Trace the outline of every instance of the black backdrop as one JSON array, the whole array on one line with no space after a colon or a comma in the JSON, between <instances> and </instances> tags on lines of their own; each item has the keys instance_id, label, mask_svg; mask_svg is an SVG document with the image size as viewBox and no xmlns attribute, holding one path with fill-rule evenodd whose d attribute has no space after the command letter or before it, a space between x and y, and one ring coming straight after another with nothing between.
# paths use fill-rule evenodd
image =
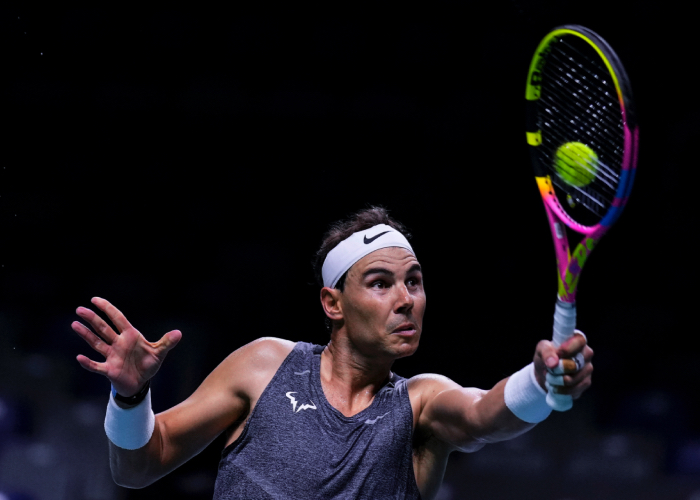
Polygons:
<instances>
[{"instance_id":1,"label":"black backdrop","mask_svg":"<svg viewBox=\"0 0 700 500\"><path fill-rule=\"evenodd\" d=\"M2 12L4 157L0 174L0 310L5 318L0 346L7 362L38 353L68 363L64 397L85 397L107 391L104 379L82 371L73 358L90 350L70 329L74 309L96 295L112 300L151 341L175 327L185 335L155 382L154 397L162 409L186 397L228 353L255 338L266 335L323 343L327 340L310 262L328 224L370 204L381 204L412 230L415 250L424 267L429 304L421 348L415 357L397 362L398 373L440 372L465 385L488 387L527 362L538 339L549 337L556 288L554 255L524 141L524 81L530 57L542 36L556 25L578 22L598 32L617 50L631 77L641 128L640 172L627 210L590 259L579 286L579 323L596 351L593 419L600 428L619 422L620 406L634 392L661 388L685 399L693 394L697 340L689 340L695 273L689 236L694 223L691 187L684 177L695 163L691 147L698 135L698 106L689 84L691 35L675 26L681 15L672 5L622 4L613 12L602 0L581 5L550 1L514 1L475 5L447 1L422 7L337 5L332 8L294 10L272 6L220 8L4 7ZM221 447L213 446L187 468L214 463ZM7 392L15 375L6 372Z\"/></svg>"}]
</instances>

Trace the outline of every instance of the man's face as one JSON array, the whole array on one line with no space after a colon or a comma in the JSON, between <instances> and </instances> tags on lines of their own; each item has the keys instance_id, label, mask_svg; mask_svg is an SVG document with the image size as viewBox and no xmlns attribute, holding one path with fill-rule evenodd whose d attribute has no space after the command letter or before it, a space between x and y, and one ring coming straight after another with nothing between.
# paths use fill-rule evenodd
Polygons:
<instances>
[{"instance_id":1,"label":"man's face","mask_svg":"<svg viewBox=\"0 0 700 500\"><path fill-rule=\"evenodd\" d=\"M422 323L426 302L421 268L415 256L404 248L390 247L371 252L351 267L346 278L344 290L340 298L343 314L343 318L349 339L357 349L369 356L391 357L395 359L411 355L417 349L422 329Z\"/></svg>"}]
</instances>

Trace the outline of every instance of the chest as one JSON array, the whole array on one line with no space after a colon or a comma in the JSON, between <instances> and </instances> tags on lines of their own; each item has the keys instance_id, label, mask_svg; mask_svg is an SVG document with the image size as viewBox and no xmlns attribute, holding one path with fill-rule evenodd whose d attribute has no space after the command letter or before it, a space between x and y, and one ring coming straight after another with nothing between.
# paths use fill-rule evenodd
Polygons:
<instances>
[{"instance_id":1,"label":"chest","mask_svg":"<svg viewBox=\"0 0 700 500\"><path fill-rule=\"evenodd\" d=\"M292 384L288 386L270 387L264 396L260 398L249 422L250 431L274 439L277 443L294 442L314 451L315 456L334 463L342 458L355 457L359 460L365 455L376 456L374 449L382 449L384 453L376 457L374 465L403 453L411 447L412 421L409 406L399 400L376 400L362 410L349 416L345 415L315 387L303 384Z\"/></svg>"},{"instance_id":2,"label":"chest","mask_svg":"<svg viewBox=\"0 0 700 500\"><path fill-rule=\"evenodd\" d=\"M394 399L389 393L374 401L362 411L349 417L335 409L314 384L287 382L283 384L270 384L258 401L238 439L225 450L219 469L218 485L234 485L240 498L257 487L273 493L272 497L306 497L301 492L306 490L315 492L313 498L418 498L418 491L413 472L412 433L412 418L408 399Z\"/></svg>"}]
</instances>

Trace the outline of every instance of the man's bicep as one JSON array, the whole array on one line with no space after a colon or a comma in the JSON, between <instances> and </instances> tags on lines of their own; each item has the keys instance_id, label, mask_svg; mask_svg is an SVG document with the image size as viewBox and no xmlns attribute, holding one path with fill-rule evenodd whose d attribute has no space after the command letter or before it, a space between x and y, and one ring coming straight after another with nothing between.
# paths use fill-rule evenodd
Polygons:
<instances>
[{"instance_id":1,"label":"man's bicep","mask_svg":"<svg viewBox=\"0 0 700 500\"><path fill-rule=\"evenodd\" d=\"M218 436L238 421L245 420L252 406L269 382L279 366L294 345L277 339L260 339L242 347L230 355L215 369L206 378L193 394L177 406L157 415L156 422L159 427L162 441L163 461L171 470L198 454Z\"/></svg>"},{"instance_id":2,"label":"man's bicep","mask_svg":"<svg viewBox=\"0 0 700 500\"><path fill-rule=\"evenodd\" d=\"M162 446L162 460L171 471L200 452L245 412L246 404L244 397L231 391L222 381L223 377L217 375L217 370L221 370L221 364L198 388L189 398L177 405L157 415L155 424L159 427Z\"/></svg>"},{"instance_id":3,"label":"man's bicep","mask_svg":"<svg viewBox=\"0 0 700 500\"><path fill-rule=\"evenodd\" d=\"M426 420L429 424L432 432L436 438L448 443L462 451L475 451L483 446L485 442L481 441L477 433L478 423L473 421L475 417L474 406L484 395L485 391L474 388L464 388L459 386L447 388L436 395L426 406Z\"/></svg>"},{"instance_id":4,"label":"man's bicep","mask_svg":"<svg viewBox=\"0 0 700 500\"><path fill-rule=\"evenodd\" d=\"M473 414L470 410L473 406L483 395L485 391L473 388L464 388L446 377L435 375L422 375L411 380L420 388L421 408L418 423L422 431L463 451L474 451L482 446L474 447L477 442L472 431L473 422L468 421Z\"/></svg>"}]
</instances>

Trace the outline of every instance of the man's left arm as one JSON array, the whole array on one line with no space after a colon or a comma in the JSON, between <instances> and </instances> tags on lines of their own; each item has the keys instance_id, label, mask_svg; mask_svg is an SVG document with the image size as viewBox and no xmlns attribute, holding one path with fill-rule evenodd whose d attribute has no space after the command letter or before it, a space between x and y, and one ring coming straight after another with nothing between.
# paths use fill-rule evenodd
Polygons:
<instances>
[{"instance_id":1,"label":"man's left arm","mask_svg":"<svg viewBox=\"0 0 700 500\"><path fill-rule=\"evenodd\" d=\"M530 430L551 412L545 401L546 396L545 381L548 368L552 369L558 366L560 361L575 358L579 353L583 355L584 364L577 372L570 361L563 363L566 371L556 392L570 395L576 400L590 386L593 367L591 363L593 352L587 345L585 337L579 332L558 348L549 341L539 341L532 364L508 378L501 380L489 391L461 387L448 379L428 376L418 377L414 380L420 384L421 406L418 425L438 439L466 452L478 450L486 444L510 439Z\"/></svg>"}]
</instances>

